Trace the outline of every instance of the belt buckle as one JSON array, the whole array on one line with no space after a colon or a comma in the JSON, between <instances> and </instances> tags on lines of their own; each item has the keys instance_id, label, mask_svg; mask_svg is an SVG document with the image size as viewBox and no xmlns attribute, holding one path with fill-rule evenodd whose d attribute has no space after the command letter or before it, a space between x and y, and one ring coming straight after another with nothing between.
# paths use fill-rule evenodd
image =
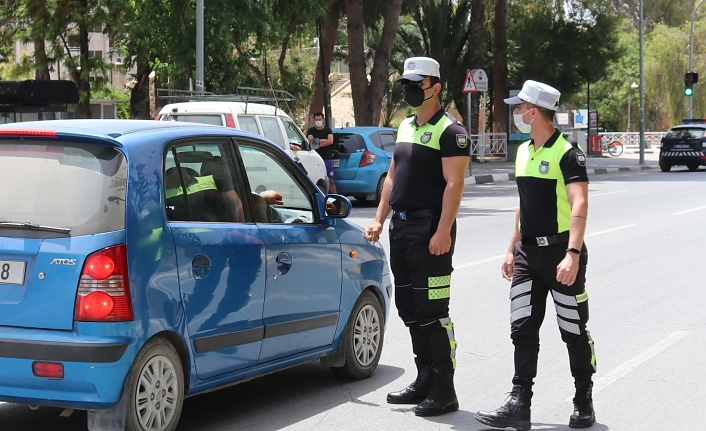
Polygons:
<instances>
[{"instance_id":1,"label":"belt buckle","mask_svg":"<svg viewBox=\"0 0 706 431\"><path fill-rule=\"evenodd\" d=\"M548 244L548 239L545 235L545 237L536 237L537 245L540 246L547 246Z\"/></svg>"},{"instance_id":2,"label":"belt buckle","mask_svg":"<svg viewBox=\"0 0 706 431\"><path fill-rule=\"evenodd\" d=\"M400 220L405 221L407 221L407 215L405 211L400 211L402 212L398 212L398 216Z\"/></svg>"}]
</instances>

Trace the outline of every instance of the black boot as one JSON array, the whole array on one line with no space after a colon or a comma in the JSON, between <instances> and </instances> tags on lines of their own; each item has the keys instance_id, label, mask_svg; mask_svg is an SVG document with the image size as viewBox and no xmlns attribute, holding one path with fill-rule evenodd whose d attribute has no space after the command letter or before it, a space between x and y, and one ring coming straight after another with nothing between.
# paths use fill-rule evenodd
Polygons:
<instances>
[{"instance_id":1,"label":"black boot","mask_svg":"<svg viewBox=\"0 0 706 431\"><path fill-rule=\"evenodd\" d=\"M429 393L431 388L432 378L431 365L426 364L422 364L418 361L414 361L417 363L418 374L416 380L408 386L400 391L392 392L387 395L387 402L391 404L417 404L424 400Z\"/></svg>"},{"instance_id":2,"label":"black boot","mask_svg":"<svg viewBox=\"0 0 706 431\"><path fill-rule=\"evenodd\" d=\"M512 390L505 404L493 412L486 412L480 411L475 414L475 419L481 423L489 426L501 428L510 427L522 431L530 430L531 426L531 410L530 412L532 392L530 386L514 385Z\"/></svg>"},{"instance_id":3,"label":"black boot","mask_svg":"<svg viewBox=\"0 0 706 431\"><path fill-rule=\"evenodd\" d=\"M416 416L437 416L460 409L456 395L453 382L453 374L440 367L432 367L432 374L433 378L431 388L428 395L415 409Z\"/></svg>"},{"instance_id":4,"label":"black boot","mask_svg":"<svg viewBox=\"0 0 706 431\"><path fill-rule=\"evenodd\" d=\"M591 427L595 421L595 414L592 402L592 390L593 382L586 384L576 384L576 393L573 400L574 408L573 414L570 417L569 426L573 428L584 428Z\"/></svg>"}]
</instances>

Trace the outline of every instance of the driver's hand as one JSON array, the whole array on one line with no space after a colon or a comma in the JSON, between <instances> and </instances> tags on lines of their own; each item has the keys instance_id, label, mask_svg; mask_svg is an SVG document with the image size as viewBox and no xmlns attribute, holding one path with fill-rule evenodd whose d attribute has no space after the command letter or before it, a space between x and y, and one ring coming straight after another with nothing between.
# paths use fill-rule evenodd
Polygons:
<instances>
[{"instance_id":1,"label":"driver's hand","mask_svg":"<svg viewBox=\"0 0 706 431\"><path fill-rule=\"evenodd\" d=\"M290 145L290 149L294 151L299 151L301 150L301 146L297 145L298 144L291 143Z\"/></svg>"},{"instance_id":2,"label":"driver's hand","mask_svg":"<svg viewBox=\"0 0 706 431\"><path fill-rule=\"evenodd\" d=\"M283 205L283 197L281 193L277 191L273 190L267 190L259 194L264 199L266 204L271 205Z\"/></svg>"}]
</instances>

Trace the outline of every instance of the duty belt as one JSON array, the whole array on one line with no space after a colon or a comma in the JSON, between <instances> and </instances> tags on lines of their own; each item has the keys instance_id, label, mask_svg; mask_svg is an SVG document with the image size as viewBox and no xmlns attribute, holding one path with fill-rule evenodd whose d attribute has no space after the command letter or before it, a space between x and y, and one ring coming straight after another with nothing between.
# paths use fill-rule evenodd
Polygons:
<instances>
[{"instance_id":1,"label":"duty belt","mask_svg":"<svg viewBox=\"0 0 706 431\"><path fill-rule=\"evenodd\" d=\"M419 209L421 210L403 211L395 211L393 214L393 219L398 219L404 221L409 221L421 219L434 216L437 216L441 214L441 209Z\"/></svg>"},{"instance_id":2,"label":"duty belt","mask_svg":"<svg viewBox=\"0 0 706 431\"><path fill-rule=\"evenodd\" d=\"M569 242L569 230L555 235L542 237L522 236L522 242L528 243L535 244L539 246L548 246L563 243Z\"/></svg>"}]
</instances>

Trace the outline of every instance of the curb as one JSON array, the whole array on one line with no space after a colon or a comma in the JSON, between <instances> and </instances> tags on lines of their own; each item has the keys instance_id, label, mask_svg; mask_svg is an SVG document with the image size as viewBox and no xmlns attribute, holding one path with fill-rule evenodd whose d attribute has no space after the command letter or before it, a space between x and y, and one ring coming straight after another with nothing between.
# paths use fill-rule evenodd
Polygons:
<instances>
[{"instance_id":1,"label":"curb","mask_svg":"<svg viewBox=\"0 0 706 431\"><path fill-rule=\"evenodd\" d=\"M466 177L464 180L464 185L481 184L485 184L499 182L515 181L515 176L513 173L505 173L501 174L490 174L471 176ZM641 165L636 166L611 168L595 168L587 169L587 173L590 175L608 174L620 172L651 170L656 170L660 169L658 165Z\"/></svg>"}]
</instances>

